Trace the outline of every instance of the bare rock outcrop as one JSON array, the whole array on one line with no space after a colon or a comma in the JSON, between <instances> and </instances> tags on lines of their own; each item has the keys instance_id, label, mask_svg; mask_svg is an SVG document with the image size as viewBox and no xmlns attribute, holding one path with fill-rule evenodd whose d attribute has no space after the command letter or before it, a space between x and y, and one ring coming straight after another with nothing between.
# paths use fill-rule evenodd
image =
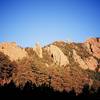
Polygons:
<instances>
[{"instance_id":1,"label":"bare rock outcrop","mask_svg":"<svg viewBox=\"0 0 100 100\"><path fill-rule=\"evenodd\" d=\"M18 46L17 45L15 42L10 42L12 43L1 43L0 46L0 52L2 52L6 55L8 55L11 61L15 60L22 59L22 58L27 56L27 53L23 47L23 49Z\"/></svg>"},{"instance_id":2,"label":"bare rock outcrop","mask_svg":"<svg viewBox=\"0 0 100 100\"><path fill-rule=\"evenodd\" d=\"M87 52L91 55L88 57L84 57L84 59L80 56L82 55L78 55L78 54L74 49L73 52L73 57L75 61L75 62L79 63L79 66L84 69L88 69L93 71L97 71L96 70L98 67L98 71L99 73L100 71L99 72L100 69L98 66L99 66L99 63L97 59L100 59L100 38L91 38L89 39L84 43L81 44L85 47L83 48L86 48L86 52ZM85 51L84 54L85 56Z\"/></svg>"},{"instance_id":3,"label":"bare rock outcrop","mask_svg":"<svg viewBox=\"0 0 100 100\"><path fill-rule=\"evenodd\" d=\"M86 70L87 69L94 71L96 71L96 69L98 66L98 61L92 56L90 56L86 58L82 59L80 55L79 56L75 50L73 50L73 57L76 63L77 62L81 68Z\"/></svg>"},{"instance_id":4,"label":"bare rock outcrop","mask_svg":"<svg viewBox=\"0 0 100 100\"><path fill-rule=\"evenodd\" d=\"M35 47L33 49L36 53L38 56L38 57L43 58L42 52L42 48L39 43L36 43Z\"/></svg>"},{"instance_id":5,"label":"bare rock outcrop","mask_svg":"<svg viewBox=\"0 0 100 100\"><path fill-rule=\"evenodd\" d=\"M64 54L60 49L59 47L58 49L58 47L54 45L50 45L50 46L45 48L47 51L51 56L56 64L61 66L65 66L69 64L69 61L66 55L64 55Z\"/></svg>"},{"instance_id":6,"label":"bare rock outcrop","mask_svg":"<svg viewBox=\"0 0 100 100\"><path fill-rule=\"evenodd\" d=\"M73 57L75 61L75 62L79 63L79 65L81 68L86 70L87 68L88 70L88 67L84 61L77 53L73 48Z\"/></svg>"},{"instance_id":7,"label":"bare rock outcrop","mask_svg":"<svg viewBox=\"0 0 100 100\"><path fill-rule=\"evenodd\" d=\"M98 63L96 59L95 58L91 56L91 57L86 58L84 61L87 65L90 70L95 71L97 67Z\"/></svg>"},{"instance_id":8,"label":"bare rock outcrop","mask_svg":"<svg viewBox=\"0 0 100 100\"><path fill-rule=\"evenodd\" d=\"M100 38L91 38L89 39L84 43L87 48L88 52L94 56L100 59Z\"/></svg>"},{"instance_id":9,"label":"bare rock outcrop","mask_svg":"<svg viewBox=\"0 0 100 100\"><path fill-rule=\"evenodd\" d=\"M65 91L68 92L72 90L75 90L76 95L77 94L81 93L84 87L84 85L89 85L89 89L93 90L90 92L92 93L94 89L94 93L95 91L95 89L100 88L100 39L98 38L92 38L83 43L66 43L62 41L57 41L49 45L42 48L39 44L36 44L34 48L27 48L25 49L16 45L16 43L0 43L0 54L1 52L0 59L0 85L9 84L10 82L14 82L14 84L18 87L23 87L27 84L25 83L29 83L33 86L34 85L37 87L44 85L50 87L52 87L55 91L59 91L61 92ZM17 59L21 59L22 60L17 60Z\"/></svg>"}]
</instances>

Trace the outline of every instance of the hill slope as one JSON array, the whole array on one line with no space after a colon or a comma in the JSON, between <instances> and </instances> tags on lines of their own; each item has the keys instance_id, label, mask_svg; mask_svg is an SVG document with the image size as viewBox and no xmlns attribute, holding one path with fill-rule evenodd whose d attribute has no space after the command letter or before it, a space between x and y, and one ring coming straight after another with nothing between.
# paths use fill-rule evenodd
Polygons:
<instances>
[{"instance_id":1,"label":"hill slope","mask_svg":"<svg viewBox=\"0 0 100 100\"><path fill-rule=\"evenodd\" d=\"M48 87L52 87L54 90L55 91L60 91L60 92L64 91L68 92L74 89L76 93L77 94L81 93L84 86L87 85L88 85L90 90L93 92L99 88L100 88L100 38L91 38L87 40L83 43L73 43L75 42L70 43L62 41L57 41L44 47L42 47L38 44L33 48L23 48L19 46L18 46L14 43L1 43L0 46L0 83L1 85L10 84L10 82L12 82L18 87L24 87L27 82L28 82L36 86L37 87L44 85Z\"/></svg>"}]
</instances>

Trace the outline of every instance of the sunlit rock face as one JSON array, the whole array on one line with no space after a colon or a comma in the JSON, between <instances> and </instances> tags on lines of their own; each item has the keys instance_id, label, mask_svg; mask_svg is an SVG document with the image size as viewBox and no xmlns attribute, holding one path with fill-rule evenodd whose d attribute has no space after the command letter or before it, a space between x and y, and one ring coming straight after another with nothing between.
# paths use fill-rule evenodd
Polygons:
<instances>
[{"instance_id":1,"label":"sunlit rock face","mask_svg":"<svg viewBox=\"0 0 100 100\"><path fill-rule=\"evenodd\" d=\"M79 63L79 66L84 69L88 69L88 66L87 65L81 57L81 56L78 55L74 49L73 51L73 57L75 61L75 62Z\"/></svg>"},{"instance_id":2,"label":"sunlit rock face","mask_svg":"<svg viewBox=\"0 0 100 100\"><path fill-rule=\"evenodd\" d=\"M100 38L91 38L89 39L84 43L86 46L90 54L94 54L92 55L98 58L99 60L100 58Z\"/></svg>"},{"instance_id":3,"label":"sunlit rock face","mask_svg":"<svg viewBox=\"0 0 100 100\"><path fill-rule=\"evenodd\" d=\"M58 49L58 47L54 45L50 45L49 47L46 47L47 52L49 53L54 60L55 63L60 66L65 66L69 64L69 61L66 55L64 55L64 54L60 49L59 47Z\"/></svg>"},{"instance_id":4,"label":"sunlit rock face","mask_svg":"<svg viewBox=\"0 0 100 100\"><path fill-rule=\"evenodd\" d=\"M1 43L0 46L0 52L3 52L4 54L9 56L11 58L9 59L13 61L14 60L22 59L22 58L27 56L27 53L24 48L22 48L18 46L17 45L15 42L10 42L12 43Z\"/></svg>"},{"instance_id":5,"label":"sunlit rock face","mask_svg":"<svg viewBox=\"0 0 100 100\"><path fill-rule=\"evenodd\" d=\"M88 67L88 69L93 70L91 71L95 71L97 66L98 66L98 64L97 60L93 57L92 56L87 58L84 60L84 61Z\"/></svg>"},{"instance_id":6,"label":"sunlit rock face","mask_svg":"<svg viewBox=\"0 0 100 100\"><path fill-rule=\"evenodd\" d=\"M43 57L42 52L42 48L39 43L36 43L35 47L33 49L36 53L38 56L38 57L42 58Z\"/></svg>"},{"instance_id":7,"label":"sunlit rock face","mask_svg":"<svg viewBox=\"0 0 100 100\"><path fill-rule=\"evenodd\" d=\"M56 91L61 91L59 92L65 91L70 92L73 88L77 94L81 93L84 86L84 85L88 84L89 85L89 89L93 88L93 89L97 88L96 89L100 87L100 38L91 38L86 41L87 42L81 43L76 43L72 42L70 43L61 41L57 41L48 45L44 47L42 47L38 44L36 44L34 48L24 48L17 46L17 44L13 42L14 43L0 43L0 52L2 52L0 58L0 75L4 77L3 78L1 76L0 80L0 84L4 83L5 84L9 84L9 81L7 81L9 72L8 74L9 70L11 74L9 80L14 82L14 84L18 87L22 86L23 88L27 82L29 82L36 85L36 87L40 86L45 84L46 86L51 87ZM12 67L12 71L10 71L10 67L11 69ZM6 57L5 56L9 57L6 59L5 60ZM16 61L13 63L14 59Z\"/></svg>"},{"instance_id":8,"label":"sunlit rock face","mask_svg":"<svg viewBox=\"0 0 100 100\"><path fill-rule=\"evenodd\" d=\"M95 58L92 56L91 56L87 58L82 59L81 56L78 55L74 49L73 52L73 57L75 61L76 62L80 65L78 66L85 70L90 69L88 70L96 71L96 67L97 69L99 62L95 59L97 58Z\"/></svg>"}]
</instances>

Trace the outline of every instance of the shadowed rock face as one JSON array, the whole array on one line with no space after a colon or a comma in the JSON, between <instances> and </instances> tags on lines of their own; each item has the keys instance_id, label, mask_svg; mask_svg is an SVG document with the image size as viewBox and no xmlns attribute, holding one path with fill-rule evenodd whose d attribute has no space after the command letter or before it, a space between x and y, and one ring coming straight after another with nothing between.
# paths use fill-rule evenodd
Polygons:
<instances>
[{"instance_id":1,"label":"shadowed rock face","mask_svg":"<svg viewBox=\"0 0 100 100\"><path fill-rule=\"evenodd\" d=\"M85 84L88 84L90 89L92 88L96 89L100 87L100 38L92 38L83 43L66 43L62 41L57 41L47 46L43 47L43 48L38 45L33 49L34 48L22 48L16 45L16 43L1 43L0 46L0 77L0 84L2 85L6 83L9 84L9 82L13 81L16 86L24 87L27 82L29 82L36 85L36 86L40 86L44 84L49 87L51 87L55 90L57 90L61 92L64 91L70 92L73 88L77 94L81 93L82 90ZM15 62L12 61L16 60L15 61Z\"/></svg>"}]
</instances>

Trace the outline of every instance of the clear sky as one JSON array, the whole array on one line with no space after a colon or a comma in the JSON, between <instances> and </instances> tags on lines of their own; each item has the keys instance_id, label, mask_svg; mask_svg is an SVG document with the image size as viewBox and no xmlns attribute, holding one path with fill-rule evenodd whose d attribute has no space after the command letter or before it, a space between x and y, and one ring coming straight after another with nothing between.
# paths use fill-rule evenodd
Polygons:
<instances>
[{"instance_id":1,"label":"clear sky","mask_svg":"<svg viewBox=\"0 0 100 100\"><path fill-rule=\"evenodd\" d=\"M81 42L90 37L100 37L100 0L0 0L0 42L9 41L14 41L21 45L22 46L26 47L27 46L35 46L33 45L37 42L39 42L43 45L50 43L56 40L68 40L77 41Z\"/></svg>"}]
</instances>

